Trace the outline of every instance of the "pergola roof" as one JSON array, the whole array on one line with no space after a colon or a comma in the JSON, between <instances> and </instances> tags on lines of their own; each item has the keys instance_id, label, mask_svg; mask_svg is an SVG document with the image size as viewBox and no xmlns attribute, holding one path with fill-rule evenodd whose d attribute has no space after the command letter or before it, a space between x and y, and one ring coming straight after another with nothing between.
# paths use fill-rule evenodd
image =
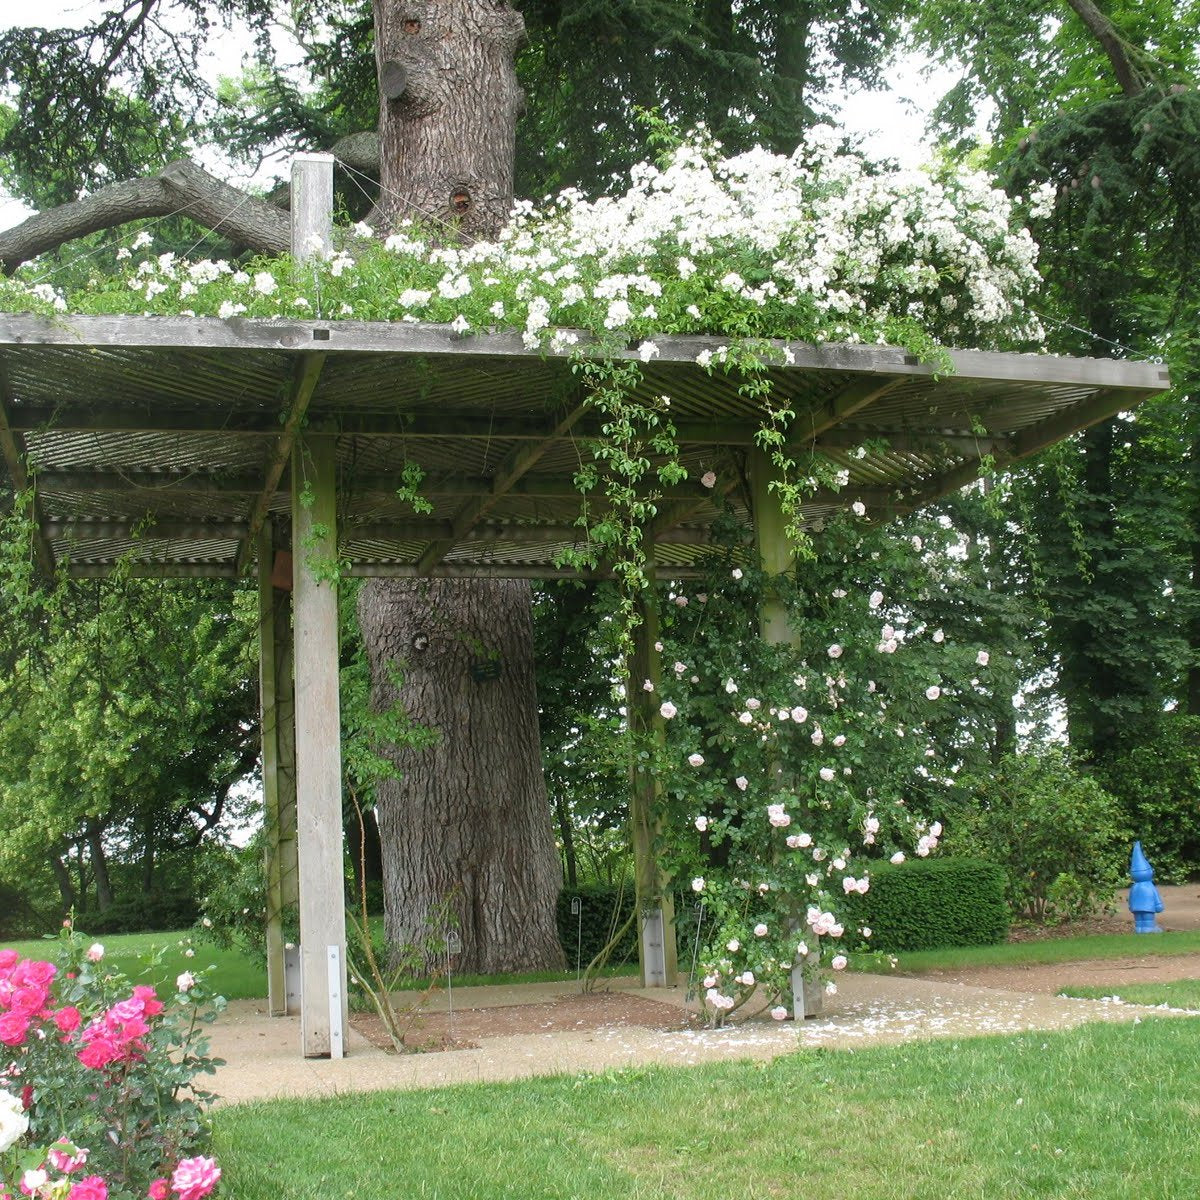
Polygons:
<instances>
[{"instance_id":1,"label":"pergola roof","mask_svg":"<svg viewBox=\"0 0 1200 1200\"><path fill-rule=\"evenodd\" d=\"M139 574L233 577L252 561L257 530L272 513L289 511L288 462L299 433L337 433L340 554L358 575L557 577L556 554L583 537L574 473L593 458L587 439L600 428L568 356L526 350L515 332L458 337L449 327L424 324L141 317L58 317L0 313L0 462L15 487L35 482L43 566L66 560L75 575L105 574L121 559ZM859 499L878 514L909 511L971 481L986 457L1004 466L1169 387L1167 372L1160 364L954 351L954 373L935 376L934 369L896 348L790 344L794 362L769 371L774 389L797 413L790 432L796 449L816 448L850 476L842 492L818 492L804 508L810 522ZM737 393L737 379L696 366L697 354L722 344L714 338L658 338L659 355L643 368L646 396L667 396L689 482L665 490L652 533L660 572L686 576L702 556L720 493L745 510L744 461L760 422L758 405ZM404 462L418 464L433 512L419 516L396 495ZM709 469L722 481L711 491L697 481Z\"/></svg>"}]
</instances>

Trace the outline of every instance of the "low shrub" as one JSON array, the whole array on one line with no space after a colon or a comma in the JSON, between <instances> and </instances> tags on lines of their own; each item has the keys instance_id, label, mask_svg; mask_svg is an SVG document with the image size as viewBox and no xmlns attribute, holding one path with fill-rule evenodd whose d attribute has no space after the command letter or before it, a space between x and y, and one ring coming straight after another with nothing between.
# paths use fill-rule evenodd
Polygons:
<instances>
[{"instance_id":1,"label":"low shrub","mask_svg":"<svg viewBox=\"0 0 1200 1200\"><path fill-rule=\"evenodd\" d=\"M198 911L197 901L189 891L148 892L133 899L115 903L103 911L89 912L79 920L93 934L107 934L149 932L184 929L196 922Z\"/></svg>"},{"instance_id":2,"label":"low shrub","mask_svg":"<svg viewBox=\"0 0 1200 1200\"><path fill-rule=\"evenodd\" d=\"M1008 874L1008 899L1013 912L1040 921L1081 916L1108 901L1126 873L1130 841L1118 803L1100 784L1078 772L1065 752L1052 747L1035 753L1006 755L991 769L961 783L965 803L948 834L946 849L955 854L980 857L1003 866Z\"/></svg>"},{"instance_id":3,"label":"low shrub","mask_svg":"<svg viewBox=\"0 0 1200 1200\"><path fill-rule=\"evenodd\" d=\"M1011 920L1006 899L1006 871L992 863L973 859L947 857L873 866L870 873L870 890L864 895L849 894L843 902L848 938L864 926L872 931L869 939L858 938L852 945L889 952L910 951L998 943L1006 938Z\"/></svg>"}]
</instances>

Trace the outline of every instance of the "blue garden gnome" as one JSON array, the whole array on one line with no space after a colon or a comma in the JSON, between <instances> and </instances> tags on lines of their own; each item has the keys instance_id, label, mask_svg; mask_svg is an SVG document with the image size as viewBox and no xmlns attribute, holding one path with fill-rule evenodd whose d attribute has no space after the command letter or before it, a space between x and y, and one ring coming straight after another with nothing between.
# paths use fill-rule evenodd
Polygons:
<instances>
[{"instance_id":1,"label":"blue garden gnome","mask_svg":"<svg viewBox=\"0 0 1200 1200\"><path fill-rule=\"evenodd\" d=\"M1133 847L1130 870L1133 882L1128 899L1128 906L1135 919L1134 933L1160 933L1155 917L1163 911L1163 902L1153 882L1154 871L1144 854L1139 840Z\"/></svg>"}]
</instances>

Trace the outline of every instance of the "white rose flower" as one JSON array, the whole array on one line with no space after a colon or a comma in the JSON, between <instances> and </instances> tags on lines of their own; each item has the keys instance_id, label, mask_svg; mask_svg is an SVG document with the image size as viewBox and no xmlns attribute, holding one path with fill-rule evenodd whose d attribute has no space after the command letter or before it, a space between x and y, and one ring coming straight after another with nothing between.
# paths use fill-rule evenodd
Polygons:
<instances>
[{"instance_id":1,"label":"white rose flower","mask_svg":"<svg viewBox=\"0 0 1200 1200\"><path fill-rule=\"evenodd\" d=\"M0 1154L5 1153L27 1132L29 1121L20 1098L4 1090L0 1090Z\"/></svg>"},{"instance_id":2,"label":"white rose flower","mask_svg":"<svg viewBox=\"0 0 1200 1200\"><path fill-rule=\"evenodd\" d=\"M692 890L697 893L703 892L705 885L705 881L703 877L697 877L692 879L691 884Z\"/></svg>"}]
</instances>

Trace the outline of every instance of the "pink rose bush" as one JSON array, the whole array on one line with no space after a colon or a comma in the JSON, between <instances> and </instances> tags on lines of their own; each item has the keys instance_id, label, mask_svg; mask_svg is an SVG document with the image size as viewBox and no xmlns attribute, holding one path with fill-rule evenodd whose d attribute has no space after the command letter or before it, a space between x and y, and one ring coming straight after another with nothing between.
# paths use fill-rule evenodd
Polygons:
<instances>
[{"instance_id":1,"label":"pink rose bush","mask_svg":"<svg viewBox=\"0 0 1200 1200\"><path fill-rule=\"evenodd\" d=\"M105 966L103 949L98 943L86 948L67 926L60 944L62 965L21 957L11 948L0 952L0 1200L202 1200L216 1191L221 1172L214 1160L199 1153L208 1143L204 1107L210 1097L194 1084L197 1073L211 1072L218 1063L207 1057L206 1027L224 1002L207 991L200 973L191 973L190 985L165 1003L151 985L131 985L119 972Z\"/></svg>"}]
</instances>

